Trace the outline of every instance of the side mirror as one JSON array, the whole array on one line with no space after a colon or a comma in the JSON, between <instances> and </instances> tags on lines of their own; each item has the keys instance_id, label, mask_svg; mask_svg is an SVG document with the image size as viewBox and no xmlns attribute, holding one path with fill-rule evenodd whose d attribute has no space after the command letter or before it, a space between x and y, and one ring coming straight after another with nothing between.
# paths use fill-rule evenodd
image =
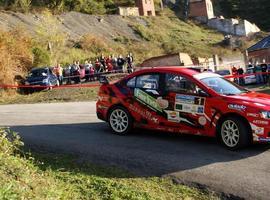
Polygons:
<instances>
[{"instance_id":1,"label":"side mirror","mask_svg":"<svg viewBox=\"0 0 270 200\"><path fill-rule=\"evenodd\" d=\"M198 92L199 96L205 97L209 97L209 94L204 91L200 89Z\"/></svg>"},{"instance_id":2,"label":"side mirror","mask_svg":"<svg viewBox=\"0 0 270 200\"><path fill-rule=\"evenodd\" d=\"M109 82L106 76L100 76L99 81L100 83L105 85L109 84Z\"/></svg>"}]
</instances>

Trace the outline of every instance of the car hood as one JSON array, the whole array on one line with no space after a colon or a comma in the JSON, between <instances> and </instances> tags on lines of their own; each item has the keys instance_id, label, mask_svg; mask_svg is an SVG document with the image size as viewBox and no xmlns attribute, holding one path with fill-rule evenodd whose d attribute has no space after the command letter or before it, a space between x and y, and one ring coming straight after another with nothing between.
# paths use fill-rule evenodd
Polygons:
<instances>
[{"instance_id":1,"label":"car hood","mask_svg":"<svg viewBox=\"0 0 270 200\"><path fill-rule=\"evenodd\" d=\"M270 111L270 95L262 93L254 92L248 92L250 93L245 93L238 95L230 96L226 97L228 102L230 103L230 102L239 104L241 103L244 105L249 105L258 107L262 109L269 109Z\"/></svg>"}]
</instances>

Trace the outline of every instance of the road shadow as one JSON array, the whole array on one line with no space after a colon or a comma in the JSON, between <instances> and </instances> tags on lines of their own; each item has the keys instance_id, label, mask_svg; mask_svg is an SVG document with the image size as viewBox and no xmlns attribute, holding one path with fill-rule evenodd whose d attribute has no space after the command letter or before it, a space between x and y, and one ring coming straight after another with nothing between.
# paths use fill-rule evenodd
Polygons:
<instances>
[{"instance_id":1,"label":"road shadow","mask_svg":"<svg viewBox=\"0 0 270 200\"><path fill-rule=\"evenodd\" d=\"M221 163L235 161L256 156L270 150L270 145L264 144L256 144L242 150L234 152L228 150L223 147L213 138L188 135L173 135L168 133L149 131L137 129L127 136L120 136L112 134L106 123L101 122L99 123L73 124L41 125L29 126L14 126L10 128L20 133L26 147L34 151L43 151L60 154L74 154L79 161L85 161L99 165L116 167L133 173L137 176L160 176L168 174L197 168L216 163Z\"/></svg>"}]
</instances>

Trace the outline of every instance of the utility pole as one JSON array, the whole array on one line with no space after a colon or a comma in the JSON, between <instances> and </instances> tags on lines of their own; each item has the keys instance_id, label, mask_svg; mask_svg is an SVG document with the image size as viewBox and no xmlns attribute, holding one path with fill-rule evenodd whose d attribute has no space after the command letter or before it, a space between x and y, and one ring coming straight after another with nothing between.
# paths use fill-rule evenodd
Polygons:
<instances>
[{"instance_id":1,"label":"utility pole","mask_svg":"<svg viewBox=\"0 0 270 200\"><path fill-rule=\"evenodd\" d=\"M160 7L163 12L164 7L163 2L163 0L160 0Z\"/></svg>"},{"instance_id":2,"label":"utility pole","mask_svg":"<svg viewBox=\"0 0 270 200\"><path fill-rule=\"evenodd\" d=\"M184 20L186 21L188 19L189 15L189 0L184 0Z\"/></svg>"}]
</instances>

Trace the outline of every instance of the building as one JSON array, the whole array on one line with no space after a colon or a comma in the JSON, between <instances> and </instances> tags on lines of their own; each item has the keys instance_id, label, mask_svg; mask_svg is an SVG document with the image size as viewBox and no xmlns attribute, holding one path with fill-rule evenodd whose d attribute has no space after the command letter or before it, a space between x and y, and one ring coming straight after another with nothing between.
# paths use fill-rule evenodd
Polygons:
<instances>
[{"instance_id":1,"label":"building","mask_svg":"<svg viewBox=\"0 0 270 200\"><path fill-rule=\"evenodd\" d=\"M270 63L270 34L269 36L263 39L254 45L247 49L248 59L249 62L254 63L258 62L261 63L265 60L266 63Z\"/></svg>"},{"instance_id":2,"label":"building","mask_svg":"<svg viewBox=\"0 0 270 200\"><path fill-rule=\"evenodd\" d=\"M190 0L189 2L190 6L189 17L192 17L200 20L201 21L206 22L210 19L214 18L215 17L213 7L212 1L210 0Z\"/></svg>"},{"instance_id":3,"label":"building","mask_svg":"<svg viewBox=\"0 0 270 200\"><path fill-rule=\"evenodd\" d=\"M118 7L118 14L122 16L139 16L139 11L138 7Z\"/></svg>"},{"instance_id":4,"label":"building","mask_svg":"<svg viewBox=\"0 0 270 200\"><path fill-rule=\"evenodd\" d=\"M234 35L239 36L248 36L251 34L255 33L260 32L260 29L254 24L246 20L240 20L231 18L229 19L225 19L222 17L216 17L214 13L213 5L211 0L189 0L190 7L189 10L189 17L191 17L202 23L206 23L208 27L215 29L226 34Z\"/></svg>"},{"instance_id":5,"label":"building","mask_svg":"<svg viewBox=\"0 0 270 200\"><path fill-rule=\"evenodd\" d=\"M152 0L136 0L136 6L137 6L139 10L139 14L142 16L154 16L156 15L155 10L154 1Z\"/></svg>"}]
</instances>

